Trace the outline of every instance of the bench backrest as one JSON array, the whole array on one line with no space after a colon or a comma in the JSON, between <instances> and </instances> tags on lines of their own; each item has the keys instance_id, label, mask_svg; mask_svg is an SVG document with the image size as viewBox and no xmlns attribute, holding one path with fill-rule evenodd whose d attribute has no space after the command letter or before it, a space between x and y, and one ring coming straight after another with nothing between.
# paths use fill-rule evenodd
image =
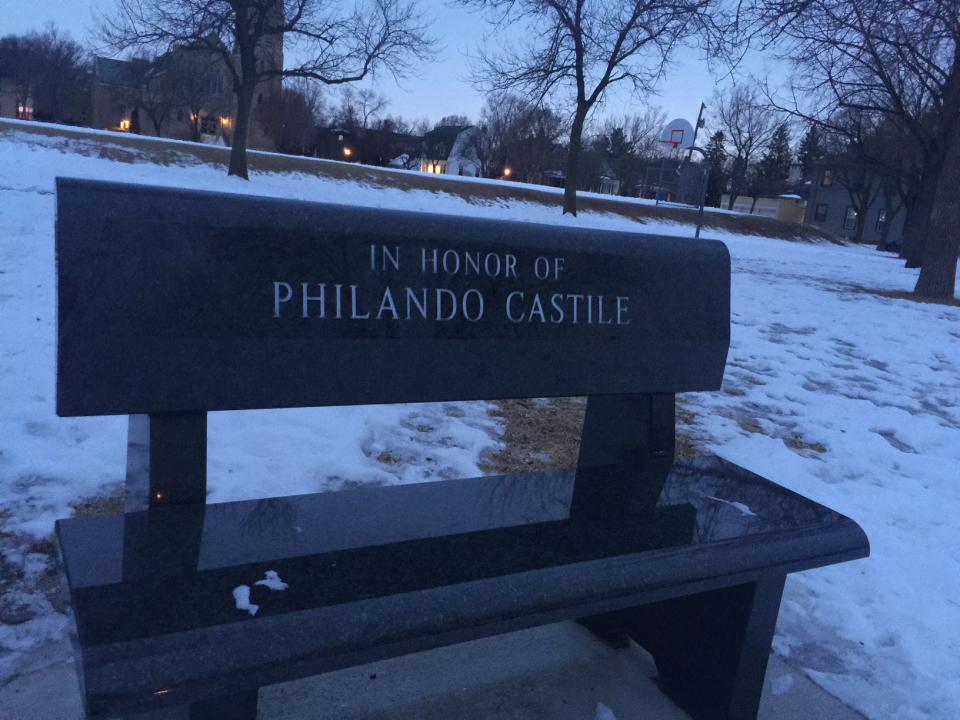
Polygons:
<instances>
[{"instance_id":1,"label":"bench backrest","mask_svg":"<svg viewBox=\"0 0 960 720\"><path fill-rule=\"evenodd\" d=\"M66 179L58 179L58 291L57 412L65 416L653 392L668 393L719 388L729 341L729 256L723 243L593 230Z\"/></svg>"}]
</instances>

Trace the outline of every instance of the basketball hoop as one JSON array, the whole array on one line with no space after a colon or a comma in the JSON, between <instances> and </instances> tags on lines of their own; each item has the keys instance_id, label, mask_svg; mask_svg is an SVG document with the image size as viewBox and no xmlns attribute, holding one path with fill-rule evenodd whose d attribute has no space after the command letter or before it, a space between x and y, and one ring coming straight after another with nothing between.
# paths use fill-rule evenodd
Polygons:
<instances>
[{"instance_id":1,"label":"basketball hoop","mask_svg":"<svg viewBox=\"0 0 960 720\"><path fill-rule=\"evenodd\" d=\"M685 150L692 147L694 140L694 129L687 119L677 118L668 123L664 128L661 134L659 142L674 150Z\"/></svg>"}]
</instances>

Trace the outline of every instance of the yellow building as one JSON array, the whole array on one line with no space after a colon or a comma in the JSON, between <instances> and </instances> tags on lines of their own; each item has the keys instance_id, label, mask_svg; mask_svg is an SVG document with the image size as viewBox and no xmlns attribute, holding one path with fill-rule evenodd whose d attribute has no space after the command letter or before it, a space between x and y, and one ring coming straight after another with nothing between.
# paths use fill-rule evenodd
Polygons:
<instances>
[{"instance_id":1,"label":"yellow building","mask_svg":"<svg viewBox=\"0 0 960 720\"><path fill-rule=\"evenodd\" d=\"M733 211L746 214L752 214L798 224L803 224L806 206L806 201L798 195L792 194L784 194L773 198L764 197L738 196L734 203ZM725 194L721 198L720 208L727 208L729 203L729 195Z\"/></svg>"}]
</instances>

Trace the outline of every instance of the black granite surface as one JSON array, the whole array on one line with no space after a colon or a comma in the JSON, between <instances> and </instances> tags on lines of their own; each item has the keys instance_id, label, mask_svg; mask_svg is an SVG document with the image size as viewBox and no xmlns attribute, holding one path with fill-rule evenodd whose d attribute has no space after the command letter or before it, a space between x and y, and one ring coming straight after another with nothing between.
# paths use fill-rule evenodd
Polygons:
<instances>
[{"instance_id":1,"label":"black granite surface","mask_svg":"<svg viewBox=\"0 0 960 720\"><path fill-rule=\"evenodd\" d=\"M127 185L60 178L57 185L58 325L59 336L57 410L61 416L491 398L705 390L719 388L729 339L729 256L723 243L603 231Z\"/></svg>"},{"instance_id":2,"label":"black granite surface","mask_svg":"<svg viewBox=\"0 0 960 720\"><path fill-rule=\"evenodd\" d=\"M93 717L126 707L138 695L147 703L158 689L183 701L255 683L264 684L346 665L548 621L583 616L585 606L600 612L749 579L773 568L785 572L865 556L869 548L861 530L849 519L718 458L702 458L675 464L656 507L626 506L607 516L570 516L574 472L495 477L201 506L185 506L110 517L74 518L57 523L84 659L86 691ZM251 601L261 606L256 617L236 608L232 590L241 584L253 587ZM253 584L273 570L290 586L281 592Z\"/></svg>"}]
</instances>

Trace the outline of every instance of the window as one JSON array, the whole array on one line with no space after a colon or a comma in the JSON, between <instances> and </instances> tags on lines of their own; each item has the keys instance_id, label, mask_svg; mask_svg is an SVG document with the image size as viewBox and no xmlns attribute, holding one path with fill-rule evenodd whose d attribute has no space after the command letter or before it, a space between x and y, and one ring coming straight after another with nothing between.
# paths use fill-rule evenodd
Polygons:
<instances>
[{"instance_id":1,"label":"window","mask_svg":"<svg viewBox=\"0 0 960 720\"><path fill-rule=\"evenodd\" d=\"M814 219L817 222L822 222L826 221L827 216L828 206L826 203L818 203L815 208Z\"/></svg>"},{"instance_id":2,"label":"window","mask_svg":"<svg viewBox=\"0 0 960 720\"><path fill-rule=\"evenodd\" d=\"M16 111L15 115L17 119L32 120L34 110L32 104L32 100L28 98L26 101L16 101Z\"/></svg>"},{"instance_id":3,"label":"window","mask_svg":"<svg viewBox=\"0 0 960 720\"><path fill-rule=\"evenodd\" d=\"M844 218L844 232L852 232L855 230L858 212L851 206L848 206Z\"/></svg>"},{"instance_id":4,"label":"window","mask_svg":"<svg viewBox=\"0 0 960 720\"><path fill-rule=\"evenodd\" d=\"M218 96L223 96L224 81L222 73L217 72L208 76L207 81L207 91L209 95Z\"/></svg>"},{"instance_id":5,"label":"window","mask_svg":"<svg viewBox=\"0 0 960 720\"><path fill-rule=\"evenodd\" d=\"M821 183L822 187L831 187L833 183L833 173L832 169L825 169L822 176Z\"/></svg>"},{"instance_id":6,"label":"window","mask_svg":"<svg viewBox=\"0 0 960 720\"><path fill-rule=\"evenodd\" d=\"M886 223L886 218L887 214L886 209L882 209L878 211L877 219L875 229L877 233L883 234Z\"/></svg>"}]
</instances>

